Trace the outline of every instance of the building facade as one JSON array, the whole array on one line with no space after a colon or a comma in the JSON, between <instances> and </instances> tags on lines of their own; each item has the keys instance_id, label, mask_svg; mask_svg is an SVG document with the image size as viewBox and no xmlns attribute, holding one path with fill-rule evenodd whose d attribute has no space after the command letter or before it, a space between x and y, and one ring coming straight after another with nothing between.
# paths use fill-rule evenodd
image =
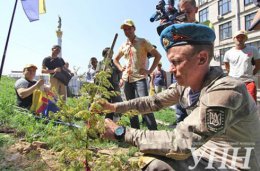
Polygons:
<instances>
[{"instance_id":1,"label":"building facade","mask_svg":"<svg viewBox=\"0 0 260 171\"><path fill-rule=\"evenodd\" d=\"M197 20L202 23L206 21L210 21L210 23L214 26L214 30L216 34L216 38L214 48L215 48L214 53L214 59L212 63L214 65L221 65L223 68L223 58L226 51L233 47L234 47L233 34L240 30L248 30L249 27L256 13L259 8L253 3L253 0L197 0L197 5L199 8L197 15ZM254 46L260 51L260 31L252 31L248 33L248 39L246 43L247 44ZM260 78L260 73L258 73L255 79L257 83L258 89L260 91ZM260 96L260 92L258 91L258 96Z\"/></svg>"}]
</instances>

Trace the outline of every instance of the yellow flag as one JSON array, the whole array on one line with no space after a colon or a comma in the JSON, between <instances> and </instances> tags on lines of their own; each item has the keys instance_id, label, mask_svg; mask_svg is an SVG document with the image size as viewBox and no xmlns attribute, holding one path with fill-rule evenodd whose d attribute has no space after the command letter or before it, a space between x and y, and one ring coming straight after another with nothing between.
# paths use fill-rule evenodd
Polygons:
<instances>
[{"instance_id":1,"label":"yellow flag","mask_svg":"<svg viewBox=\"0 0 260 171\"><path fill-rule=\"evenodd\" d=\"M46 11L45 0L39 0L39 14L43 14L47 12Z\"/></svg>"}]
</instances>

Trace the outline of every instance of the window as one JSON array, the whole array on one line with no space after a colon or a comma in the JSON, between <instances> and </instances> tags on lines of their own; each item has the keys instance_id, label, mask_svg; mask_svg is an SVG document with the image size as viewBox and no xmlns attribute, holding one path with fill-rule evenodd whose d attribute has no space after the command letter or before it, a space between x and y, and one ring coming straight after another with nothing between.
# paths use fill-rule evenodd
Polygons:
<instances>
[{"instance_id":1,"label":"window","mask_svg":"<svg viewBox=\"0 0 260 171\"><path fill-rule=\"evenodd\" d=\"M199 0L198 3L199 1L199 5L201 5L209 1L207 0Z\"/></svg>"},{"instance_id":2,"label":"window","mask_svg":"<svg viewBox=\"0 0 260 171\"><path fill-rule=\"evenodd\" d=\"M245 6L253 3L253 0L244 0L244 4Z\"/></svg>"},{"instance_id":3,"label":"window","mask_svg":"<svg viewBox=\"0 0 260 171\"><path fill-rule=\"evenodd\" d=\"M204 22L208 20L208 8L206 8L202 10L199 12L199 21L200 23Z\"/></svg>"},{"instance_id":4,"label":"window","mask_svg":"<svg viewBox=\"0 0 260 171\"><path fill-rule=\"evenodd\" d=\"M251 13L253 14L246 15L245 18L245 30L248 30L256 13Z\"/></svg>"},{"instance_id":5,"label":"window","mask_svg":"<svg viewBox=\"0 0 260 171\"><path fill-rule=\"evenodd\" d=\"M223 15L229 13L231 10L231 0L220 0L218 6L219 4L219 15Z\"/></svg>"},{"instance_id":6,"label":"window","mask_svg":"<svg viewBox=\"0 0 260 171\"><path fill-rule=\"evenodd\" d=\"M231 20L230 22L223 24L219 26L219 32L220 40L224 40L232 37L232 25Z\"/></svg>"},{"instance_id":7,"label":"window","mask_svg":"<svg viewBox=\"0 0 260 171\"><path fill-rule=\"evenodd\" d=\"M258 42L246 43L246 45L248 45L253 46L257 48L260 54L260 41L256 41Z\"/></svg>"}]
</instances>

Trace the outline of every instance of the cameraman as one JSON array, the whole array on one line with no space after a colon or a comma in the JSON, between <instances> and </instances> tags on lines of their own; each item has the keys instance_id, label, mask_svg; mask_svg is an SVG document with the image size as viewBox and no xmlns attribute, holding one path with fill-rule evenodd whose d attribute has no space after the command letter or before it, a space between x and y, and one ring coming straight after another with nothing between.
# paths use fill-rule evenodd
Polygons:
<instances>
[{"instance_id":1,"label":"cameraman","mask_svg":"<svg viewBox=\"0 0 260 171\"><path fill-rule=\"evenodd\" d=\"M195 16L198 11L198 7L196 5L196 1L194 0L180 0L178 5L179 11L180 13L184 13L186 16L185 20L182 22L189 23L198 23L198 21L196 21L196 17Z\"/></svg>"},{"instance_id":2,"label":"cameraman","mask_svg":"<svg viewBox=\"0 0 260 171\"><path fill-rule=\"evenodd\" d=\"M196 17L195 16L198 11L198 7L196 5L196 1L194 0L180 0L178 5L179 11L180 13L184 13L186 17L185 18L184 23L198 23L200 22L196 21ZM187 113L185 109L183 109L178 103L176 106L176 124L184 120L185 117L187 117ZM199 93L194 96L194 99L197 99L199 97ZM172 71L169 72L173 73ZM174 78L174 75L173 76Z\"/></svg>"}]
</instances>

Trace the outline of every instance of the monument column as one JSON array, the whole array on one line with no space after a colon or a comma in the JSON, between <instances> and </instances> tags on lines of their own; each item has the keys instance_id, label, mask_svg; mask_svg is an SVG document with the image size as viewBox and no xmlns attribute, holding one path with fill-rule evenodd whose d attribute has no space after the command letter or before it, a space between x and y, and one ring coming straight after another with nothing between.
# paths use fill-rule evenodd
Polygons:
<instances>
[{"instance_id":1,"label":"monument column","mask_svg":"<svg viewBox=\"0 0 260 171\"><path fill-rule=\"evenodd\" d=\"M59 17L57 31L56 32L58 43L59 46L62 47L62 35L63 33L61 30L62 21L60 16L57 17ZM61 49L61 50L58 56L58 57L62 57L62 48Z\"/></svg>"}]
</instances>

